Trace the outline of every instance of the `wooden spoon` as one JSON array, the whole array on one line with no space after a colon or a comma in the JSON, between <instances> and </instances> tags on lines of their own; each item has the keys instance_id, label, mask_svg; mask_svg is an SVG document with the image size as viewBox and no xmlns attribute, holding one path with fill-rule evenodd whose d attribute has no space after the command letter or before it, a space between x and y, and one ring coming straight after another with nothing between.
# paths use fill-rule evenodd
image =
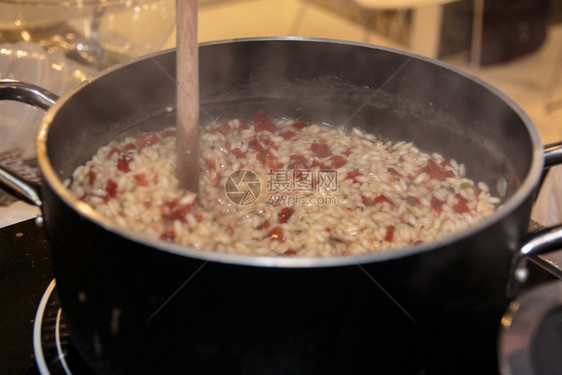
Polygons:
<instances>
[{"instance_id":1,"label":"wooden spoon","mask_svg":"<svg viewBox=\"0 0 562 375\"><path fill-rule=\"evenodd\" d=\"M177 42L176 63L177 85L177 118L176 122L177 138L177 174L180 188L195 192L199 192L199 138L198 134L199 120L199 85L197 15L198 9L197 0L177 0L176 4L177 20Z\"/></svg>"}]
</instances>

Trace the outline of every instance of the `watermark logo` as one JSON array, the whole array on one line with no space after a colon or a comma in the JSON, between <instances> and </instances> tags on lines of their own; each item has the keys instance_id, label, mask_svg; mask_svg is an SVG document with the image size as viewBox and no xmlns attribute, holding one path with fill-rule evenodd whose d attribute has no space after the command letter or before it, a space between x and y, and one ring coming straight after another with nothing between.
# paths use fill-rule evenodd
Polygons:
<instances>
[{"instance_id":1,"label":"watermark logo","mask_svg":"<svg viewBox=\"0 0 562 375\"><path fill-rule=\"evenodd\" d=\"M250 205L256 201L261 193L261 183L259 177L252 171L243 169L245 170L238 170L234 172L227 178L224 189L227 196L233 203L240 205Z\"/></svg>"},{"instance_id":2,"label":"watermark logo","mask_svg":"<svg viewBox=\"0 0 562 375\"><path fill-rule=\"evenodd\" d=\"M276 193L269 196L266 202L267 205L278 206L299 206L297 205L306 206L329 205L333 205L337 204L337 198L332 196L305 196L294 193L292 194Z\"/></svg>"},{"instance_id":3,"label":"watermark logo","mask_svg":"<svg viewBox=\"0 0 562 375\"><path fill-rule=\"evenodd\" d=\"M278 169L267 172L267 191L269 196L265 204L272 205L315 205L336 204L336 198L323 195L327 191L338 191L337 170L319 169ZM224 188L227 196L232 202L238 205L249 205L255 202L261 194L261 183L257 174L249 170L237 170L228 177ZM315 191L321 194L315 197Z\"/></svg>"},{"instance_id":4,"label":"watermark logo","mask_svg":"<svg viewBox=\"0 0 562 375\"><path fill-rule=\"evenodd\" d=\"M337 191L338 187L337 182L337 171L325 169L321 170L313 169L281 169L277 170L271 170L268 174L267 187L269 192L281 193L286 192L314 192L322 190Z\"/></svg>"}]
</instances>

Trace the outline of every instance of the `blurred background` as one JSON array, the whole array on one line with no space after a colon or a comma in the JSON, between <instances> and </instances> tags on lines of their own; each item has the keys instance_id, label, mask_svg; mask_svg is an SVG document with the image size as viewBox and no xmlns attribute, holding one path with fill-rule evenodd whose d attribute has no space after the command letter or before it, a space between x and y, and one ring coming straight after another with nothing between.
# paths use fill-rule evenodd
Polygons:
<instances>
[{"instance_id":1,"label":"blurred background","mask_svg":"<svg viewBox=\"0 0 562 375\"><path fill-rule=\"evenodd\" d=\"M562 70L562 0L200 0L199 21L199 40L206 41L235 37L292 35L333 38L365 42L406 50L447 62L480 77L503 91L521 106L535 122L546 144L562 140L562 82L558 83Z\"/></svg>"},{"instance_id":2,"label":"blurred background","mask_svg":"<svg viewBox=\"0 0 562 375\"><path fill-rule=\"evenodd\" d=\"M562 141L562 0L199 0L199 42L253 36L302 36L332 38L377 44L405 50L447 62L481 78L500 89L522 107L535 123L545 144ZM0 79L18 79L37 84L61 95L113 64L156 51L175 46L175 0L0 0ZM43 112L17 103L0 103L0 162L33 174L34 129Z\"/></svg>"},{"instance_id":3,"label":"blurred background","mask_svg":"<svg viewBox=\"0 0 562 375\"><path fill-rule=\"evenodd\" d=\"M242 37L291 35L332 38L372 43L406 50L445 61L481 77L509 95L528 112L539 128L546 144L562 139L562 126L558 126L557 119L562 116L562 87L558 83L562 69L562 0L199 0L199 38L200 42ZM175 0L0 0L0 78L31 79L40 84L45 83L61 95L78 82L93 76L102 69L115 63L175 45Z\"/></svg>"}]
</instances>

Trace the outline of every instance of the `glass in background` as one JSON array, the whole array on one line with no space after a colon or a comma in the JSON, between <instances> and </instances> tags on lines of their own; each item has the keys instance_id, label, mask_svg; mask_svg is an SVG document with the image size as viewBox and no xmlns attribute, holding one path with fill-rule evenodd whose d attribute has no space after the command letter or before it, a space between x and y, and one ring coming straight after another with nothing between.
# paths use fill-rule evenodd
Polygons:
<instances>
[{"instance_id":1,"label":"glass in background","mask_svg":"<svg viewBox=\"0 0 562 375\"><path fill-rule=\"evenodd\" d=\"M17 80L37 85L61 96L67 93L85 81L92 79L102 70L114 64L160 50L165 46L175 30L175 0L0 0L0 80ZM0 163L31 178L38 178L35 160L35 132L44 112L28 105L11 102L0 102ZM0 191L0 206L5 206L14 202L13 198Z\"/></svg>"}]
</instances>

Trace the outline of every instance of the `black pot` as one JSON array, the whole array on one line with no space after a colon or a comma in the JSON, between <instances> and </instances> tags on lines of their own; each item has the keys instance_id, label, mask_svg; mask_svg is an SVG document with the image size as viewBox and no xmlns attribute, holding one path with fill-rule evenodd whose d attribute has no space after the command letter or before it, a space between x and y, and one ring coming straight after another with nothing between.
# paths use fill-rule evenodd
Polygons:
<instances>
[{"instance_id":1,"label":"black pot","mask_svg":"<svg viewBox=\"0 0 562 375\"><path fill-rule=\"evenodd\" d=\"M272 117L289 116L305 121L322 121L335 125L350 124L391 139L413 141L421 150L435 151L465 163L468 175L487 183L505 201L499 211L476 226L438 241L400 250L352 257L316 258L269 258L196 251L116 228L82 202L72 196L63 183L74 170L110 139L175 123L175 51L157 53L114 68L60 100L49 109L40 128L36 149L43 178L41 193L33 198L42 207L44 223L52 251L59 296L72 341L95 371L108 374L137 373L251 374L374 373L488 373L497 371L496 340L500 319L511 297L507 290L522 255L560 245L560 229L525 244L531 206L543 170L544 156L538 133L526 115L507 97L485 83L445 64L407 53L369 45L326 40L291 38L262 38L205 44L200 50L201 118L245 118L262 108ZM38 101L38 91L14 82L0 86L0 98ZM1 172L1 182L14 188L30 200L34 192L32 186Z\"/></svg>"}]
</instances>

